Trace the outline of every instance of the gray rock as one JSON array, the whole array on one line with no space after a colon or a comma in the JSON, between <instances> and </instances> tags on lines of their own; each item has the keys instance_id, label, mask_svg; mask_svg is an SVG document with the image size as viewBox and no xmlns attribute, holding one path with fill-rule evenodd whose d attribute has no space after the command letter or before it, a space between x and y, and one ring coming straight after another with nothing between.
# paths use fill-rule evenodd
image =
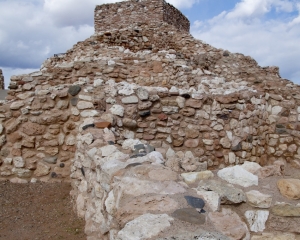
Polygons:
<instances>
[{"instance_id":1,"label":"gray rock","mask_svg":"<svg viewBox=\"0 0 300 240\"><path fill-rule=\"evenodd\" d=\"M122 103L127 104L139 103L138 102L138 98L135 96L131 96L123 98L122 99Z\"/></svg>"},{"instance_id":2,"label":"gray rock","mask_svg":"<svg viewBox=\"0 0 300 240\"><path fill-rule=\"evenodd\" d=\"M194 224L201 225L205 223L206 217L204 214L199 214L196 209L192 208L182 208L184 209L179 209L172 213L171 216L178 219L182 221L188 222Z\"/></svg>"},{"instance_id":3,"label":"gray rock","mask_svg":"<svg viewBox=\"0 0 300 240\"><path fill-rule=\"evenodd\" d=\"M244 192L240 189L236 188L233 186L229 184L218 182L214 180L201 180L199 184L198 189L200 190L202 189L208 191L213 191L219 194L220 198L220 203L223 204L235 204L243 202L246 202L246 196Z\"/></svg>"},{"instance_id":4,"label":"gray rock","mask_svg":"<svg viewBox=\"0 0 300 240\"><path fill-rule=\"evenodd\" d=\"M78 98L71 98L70 102L72 106L76 106L78 102Z\"/></svg>"},{"instance_id":5,"label":"gray rock","mask_svg":"<svg viewBox=\"0 0 300 240\"><path fill-rule=\"evenodd\" d=\"M70 95L75 96L81 91L81 87L78 85L73 85L75 86L70 86L68 92Z\"/></svg>"},{"instance_id":6,"label":"gray rock","mask_svg":"<svg viewBox=\"0 0 300 240\"><path fill-rule=\"evenodd\" d=\"M143 88L138 88L136 92L139 98L139 99L143 100L147 100L149 98L149 94L147 90Z\"/></svg>"},{"instance_id":7,"label":"gray rock","mask_svg":"<svg viewBox=\"0 0 300 240\"><path fill-rule=\"evenodd\" d=\"M53 156L55 157L48 157L44 158L44 162L46 162L50 164L56 164L57 160L57 156Z\"/></svg>"}]
</instances>

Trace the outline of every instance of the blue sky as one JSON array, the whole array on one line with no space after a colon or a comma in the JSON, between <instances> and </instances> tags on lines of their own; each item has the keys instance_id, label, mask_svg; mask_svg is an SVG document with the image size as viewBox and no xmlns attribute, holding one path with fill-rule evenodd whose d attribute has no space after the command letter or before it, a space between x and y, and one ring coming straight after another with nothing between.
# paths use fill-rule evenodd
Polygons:
<instances>
[{"instance_id":1,"label":"blue sky","mask_svg":"<svg viewBox=\"0 0 300 240\"><path fill-rule=\"evenodd\" d=\"M300 85L300 0L167 0L183 12L189 19L191 23L191 33L195 38L200 39L215 47L226 49L232 52L237 52L252 56L261 66L275 65L280 67L280 73L283 78L289 79ZM93 34L93 13L95 5L115 1L113 0L0 0L0 68L3 69L7 86L11 75L36 71L45 59L55 53L64 52L72 47L76 42L81 41Z\"/></svg>"}]
</instances>

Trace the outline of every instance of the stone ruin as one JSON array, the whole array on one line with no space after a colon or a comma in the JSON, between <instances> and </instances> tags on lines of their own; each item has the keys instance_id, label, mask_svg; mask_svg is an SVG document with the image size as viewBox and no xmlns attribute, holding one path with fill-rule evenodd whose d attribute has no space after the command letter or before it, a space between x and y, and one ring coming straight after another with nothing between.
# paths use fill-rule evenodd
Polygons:
<instances>
[{"instance_id":1,"label":"stone ruin","mask_svg":"<svg viewBox=\"0 0 300 240\"><path fill-rule=\"evenodd\" d=\"M286 200L286 205L276 204L270 195L261 193L248 187L257 185L270 175L281 175L285 165L300 169L300 89L298 85L280 77L278 67L260 67L252 57L215 48L189 35L189 21L174 7L162 0L144 0L101 5L95 8L95 33L89 38L76 44L65 53L55 55L44 62L38 72L11 77L8 95L0 107L0 180L8 179L14 183L70 181L73 187L72 194L76 212L87 221L85 231L88 239L248 239L286 239L299 239L300 207L291 200ZM185 195L201 196L206 202L208 215L191 212L184 198ZM289 199L300 199L299 182L281 179L280 192ZM247 202L249 207L245 214L240 216L227 205ZM220 179L242 186L242 190L224 183ZM209 180L218 169L219 182ZM277 214L282 208L293 209L288 213ZM225 227L219 223L229 223ZM286 190L293 187L292 193Z\"/></svg>"}]
</instances>

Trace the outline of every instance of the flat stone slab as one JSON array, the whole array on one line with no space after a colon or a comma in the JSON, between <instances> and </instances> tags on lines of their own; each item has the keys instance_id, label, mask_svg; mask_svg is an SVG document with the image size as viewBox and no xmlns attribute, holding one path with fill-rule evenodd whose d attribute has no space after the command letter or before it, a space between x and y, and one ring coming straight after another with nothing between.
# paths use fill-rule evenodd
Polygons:
<instances>
[{"instance_id":1,"label":"flat stone slab","mask_svg":"<svg viewBox=\"0 0 300 240\"><path fill-rule=\"evenodd\" d=\"M184 209L179 209L172 213L171 216L178 219L182 221L188 222L194 224L200 225L204 224L206 220L206 216L205 215L198 212L197 211L196 209L192 208L182 208Z\"/></svg>"}]
</instances>

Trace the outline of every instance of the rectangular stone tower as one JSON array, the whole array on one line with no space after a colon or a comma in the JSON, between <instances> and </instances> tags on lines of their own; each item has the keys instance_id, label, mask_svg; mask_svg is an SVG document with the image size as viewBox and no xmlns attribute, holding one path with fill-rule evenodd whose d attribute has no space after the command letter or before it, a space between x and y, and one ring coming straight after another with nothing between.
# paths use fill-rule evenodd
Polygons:
<instances>
[{"instance_id":1,"label":"rectangular stone tower","mask_svg":"<svg viewBox=\"0 0 300 240\"><path fill-rule=\"evenodd\" d=\"M95 28L95 32L108 31L108 30L124 28L143 24L156 23L160 23L165 22L176 27L180 31L189 33L190 27L190 23L188 19L177 9L173 6L163 0L131 0L129 1L122 2L111 4L105 4L97 6L96 5L94 18Z\"/></svg>"}]
</instances>

